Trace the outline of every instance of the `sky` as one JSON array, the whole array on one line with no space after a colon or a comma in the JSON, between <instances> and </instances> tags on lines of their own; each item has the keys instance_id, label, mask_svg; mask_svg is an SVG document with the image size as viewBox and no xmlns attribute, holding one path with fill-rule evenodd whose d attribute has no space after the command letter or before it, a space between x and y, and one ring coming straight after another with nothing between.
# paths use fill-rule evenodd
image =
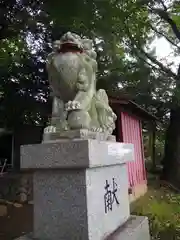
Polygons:
<instances>
[{"instance_id":1,"label":"sky","mask_svg":"<svg viewBox=\"0 0 180 240\"><path fill-rule=\"evenodd\" d=\"M178 66L180 63L180 55L179 57L175 57L173 54L173 50L172 47L168 41L164 38L159 38L161 39L157 39L153 42L151 47L156 49L156 51L157 59L164 63L165 64L169 63L173 63L171 67L171 68L176 74Z\"/></svg>"}]
</instances>

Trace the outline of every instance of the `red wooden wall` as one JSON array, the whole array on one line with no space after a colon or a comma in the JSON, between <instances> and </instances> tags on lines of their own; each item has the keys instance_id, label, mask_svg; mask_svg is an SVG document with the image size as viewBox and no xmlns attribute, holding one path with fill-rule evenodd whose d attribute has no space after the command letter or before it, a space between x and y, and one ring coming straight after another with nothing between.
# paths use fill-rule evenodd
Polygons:
<instances>
[{"instance_id":1,"label":"red wooden wall","mask_svg":"<svg viewBox=\"0 0 180 240\"><path fill-rule=\"evenodd\" d=\"M141 122L139 119L124 112L121 112L121 125L122 137L122 141L126 143L130 143L134 144L134 147L135 161L131 162L128 163L129 187L133 187L146 181L146 173L144 159L144 151L142 143L142 129Z\"/></svg>"}]
</instances>

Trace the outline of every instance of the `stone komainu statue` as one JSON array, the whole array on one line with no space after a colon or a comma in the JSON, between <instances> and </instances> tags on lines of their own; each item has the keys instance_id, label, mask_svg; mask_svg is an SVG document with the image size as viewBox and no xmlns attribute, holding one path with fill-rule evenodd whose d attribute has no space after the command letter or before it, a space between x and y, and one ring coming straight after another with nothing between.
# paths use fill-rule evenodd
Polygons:
<instances>
[{"instance_id":1,"label":"stone komainu statue","mask_svg":"<svg viewBox=\"0 0 180 240\"><path fill-rule=\"evenodd\" d=\"M93 49L92 41L88 39L84 39L73 33L69 32L64 34L60 40L54 42L53 51L48 57L47 62L47 68L50 86L52 90L53 99L52 118L51 116L50 126L46 127L44 133L55 132L60 134L63 132L78 129L87 129L91 131L105 133L111 135L115 127L116 116L110 107L108 101L108 97L105 91L101 89L97 91L96 88L96 74L97 68L96 53Z\"/></svg>"}]
</instances>

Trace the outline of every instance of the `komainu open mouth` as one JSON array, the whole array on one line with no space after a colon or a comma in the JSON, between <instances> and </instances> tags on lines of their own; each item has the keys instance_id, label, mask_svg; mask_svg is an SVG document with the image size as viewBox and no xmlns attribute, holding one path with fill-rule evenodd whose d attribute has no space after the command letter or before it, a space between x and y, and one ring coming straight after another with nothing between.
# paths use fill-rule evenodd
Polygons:
<instances>
[{"instance_id":1,"label":"komainu open mouth","mask_svg":"<svg viewBox=\"0 0 180 240\"><path fill-rule=\"evenodd\" d=\"M78 52L82 53L83 52L83 48L79 45L73 42L66 42L62 43L60 47L59 52L63 53L68 52Z\"/></svg>"}]
</instances>

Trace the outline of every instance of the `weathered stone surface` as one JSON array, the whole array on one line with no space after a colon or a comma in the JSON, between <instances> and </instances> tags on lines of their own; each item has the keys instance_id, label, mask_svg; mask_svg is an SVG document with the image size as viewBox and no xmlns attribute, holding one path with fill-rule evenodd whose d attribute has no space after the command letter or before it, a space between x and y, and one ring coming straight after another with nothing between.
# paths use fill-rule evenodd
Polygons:
<instances>
[{"instance_id":1,"label":"weathered stone surface","mask_svg":"<svg viewBox=\"0 0 180 240\"><path fill-rule=\"evenodd\" d=\"M78 239L87 239L88 235L87 215L86 200L85 174L83 171L67 172L65 173L57 171L56 172L50 171L45 172L36 172L34 178L34 204L34 237L39 238L51 240L61 239L65 240L72 239L75 233Z\"/></svg>"},{"instance_id":2,"label":"weathered stone surface","mask_svg":"<svg viewBox=\"0 0 180 240\"><path fill-rule=\"evenodd\" d=\"M124 223L129 218L128 184L127 173L125 164L117 166L112 166L88 169L87 170L53 171L39 171L35 173L34 178L34 237L38 238L55 240L58 239L66 240L73 239L74 234L76 235L76 239L85 239L92 240L97 239L99 240L106 236L116 229L119 225ZM111 210L105 212L105 208L106 180L110 186L108 190L113 191L113 179L114 177L117 189L116 195L119 203L118 205L115 201Z\"/></svg>"},{"instance_id":3,"label":"weathered stone surface","mask_svg":"<svg viewBox=\"0 0 180 240\"><path fill-rule=\"evenodd\" d=\"M97 132L103 132L111 135L115 127L116 116L109 105L108 97L104 89L96 90L96 81L97 64L96 57L97 55L93 48L92 40L82 38L76 34L68 32L62 36L60 40L56 41L54 45L53 52L47 57L47 68L50 86L52 90L53 102L51 121L44 131L44 141L49 141L49 133L59 133L75 129L81 129L85 128ZM53 134L54 137L59 135L57 134ZM72 48L77 50L73 51L72 52Z\"/></svg>"},{"instance_id":4,"label":"weathered stone surface","mask_svg":"<svg viewBox=\"0 0 180 240\"><path fill-rule=\"evenodd\" d=\"M124 223L129 217L130 213L129 207L128 192L128 181L126 165L124 164L121 165L104 167L100 168L95 168L87 170L86 173L87 210L88 220L88 236L89 236L88 240L101 239L108 235L113 231L120 225ZM108 209L108 202L111 198L112 197L113 201L112 206L112 210ZM113 196L113 191L117 189L117 191ZM109 185L109 186L106 190L105 188Z\"/></svg>"},{"instance_id":5,"label":"weathered stone surface","mask_svg":"<svg viewBox=\"0 0 180 240\"><path fill-rule=\"evenodd\" d=\"M113 142L92 140L77 140L56 141L37 145L22 146L22 153L21 164L22 169L33 169L34 211L34 220L33 235L25 237L19 240L79 240L101 240L105 239L122 240L128 236L130 240L149 240L147 234L147 229L145 224L141 224L142 233L139 236L140 222L135 219L131 219L132 224L128 220L130 216L128 190L128 178L126 162L134 160L133 145ZM121 228L120 234L118 228L124 224L126 221L126 229ZM134 232L130 231L133 227Z\"/></svg>"},{"instance_id":6,"label":"weathered stone surface","mask_svg":"<svg viewBox=\"0 0 180 240\"><path fill-rule=\"evenodd\" d=\"M78 129L80 130L76 130L62 131L61 133L57 132L51 132L44 134L43 139L44 137L43 142L45 142L46 143L55 140L59 140L72 139L70 140L77 139L84 139L82 140L91 139L95 139L101 141L107 141L105 140L112 141L116 141L116 140L115 136L111 135L110 136L108 132L94 132L87 129Z\"/></svg>"},{"instance_id":7,"label":"weathered stone surface","mask_svg":"<svg viewBox=\"0 0 180 240\"><path fill-rule=\"evenodd\" d=\"M104 240L150 240L149 226L148 219L147 217L139 216L131 216L129 220L122 226L121 226L112 234L107 238Z\"/></svg>"},{"instance_id":8,"label":"weathered stone surface","mask_svg":"<svg viewBox=\"0 0 180 240\"><path fill-rule=\"evenodd\" d=\"M104 238L104 240L150 240L149 225L147 217L139 216L131 216L127 222L122 226L121 226L113 233L109 236ZM36 240L29 236L24 236L20 238L16 239L17 240ZM35 239L38 240L46 240L44 239ZM72 239L67 239L70 240L74 240L74 238ZM85 240L89 240L87 239L82 239ZM96 237L95 239L97 239Z\"/></svg>"},{"instance_id":9,"label":"weathered stone surface","mask_svg":"<svg viewBox=\"0 0 180 240\"><path fill-rule=\"evenodd\" d=\"M43 169L56 168L78 168L97 167L104 166L121 164L130 161L134 160L133 144L129 144L113 142L92 140L77 140L75 141L67 141L57 142L59 141L49 143L33 145L27 145L21 147L21 169L35 169L39 168Z\"/></svg>"}]
</instances>

